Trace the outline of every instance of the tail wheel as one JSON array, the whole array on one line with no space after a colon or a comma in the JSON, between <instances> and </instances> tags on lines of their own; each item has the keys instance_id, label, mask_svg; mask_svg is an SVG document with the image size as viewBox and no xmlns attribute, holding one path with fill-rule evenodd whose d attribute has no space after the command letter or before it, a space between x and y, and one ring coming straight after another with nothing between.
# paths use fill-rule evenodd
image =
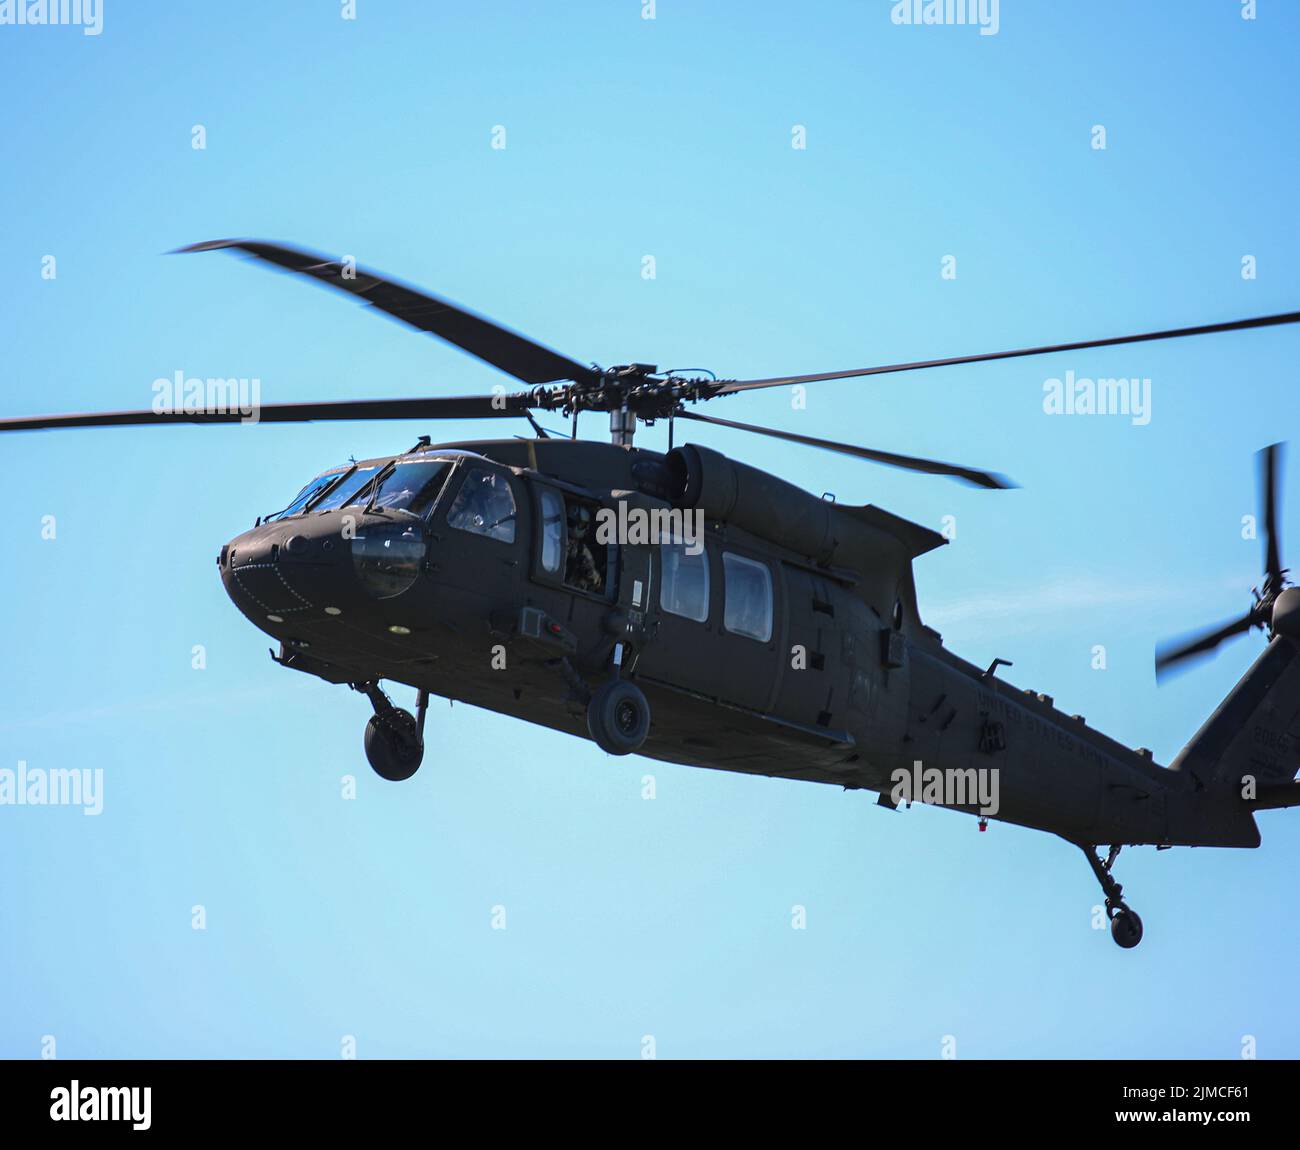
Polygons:
<instances>
[{"instance_id":1,"label":"tail wheel","mask_svg":"<svg viewBox=\"0 0 1300 1150\"><path fill-rule=\"evenodd\" d=\"M643 745L650 727L650 707L642 691L634 684L625 680L614 680L603 685L593 695L587 708L587 720L589 732L593 740L608 754L623 755L635 752Z\"/></svg>"},{"instance_id":2,"label":"tail wheel","mask_svg":"<svg viewBox=\"0 0 1300 1150\"><path fill-rule=\"evenodd\" d=\"M1112 937L1116 944L1125 949L1131 949L1139 944L1143 936L1143 925L1139 914L1126 907L1120 907L1111 918L1110 925Z\"/></svg>"}]
</instances>

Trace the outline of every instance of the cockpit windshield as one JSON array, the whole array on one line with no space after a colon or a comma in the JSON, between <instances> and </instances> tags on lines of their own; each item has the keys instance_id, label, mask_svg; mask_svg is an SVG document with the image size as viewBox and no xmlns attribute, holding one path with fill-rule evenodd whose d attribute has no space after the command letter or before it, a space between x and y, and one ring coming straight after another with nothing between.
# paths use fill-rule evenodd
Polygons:
<instances>
[{"instance_id":1,"label":"cockpit windshield","mask_svg":"<svg viewBox=\"0 0 1300 1150\"><path fill-rule=\"evenodd\" d=\"M340 508L353 502L353 498L363 486L367 484L379 470L378 463L361 467L356 467L322 499L309 508L313 512Z\"/></svg>"},{"instance_id":2,"label":"cockpit windshield","mask_svg":"<svg viewBox=\"0 0 1300 1150\"><path fill-rule=\"evenodd\" d=\"M445 483L454 464L451 460L414 457L398 459L375 486L374 482L387 465L369 464L361 466L348 465L327 470L307 484L283 510L265 517L268 522L304 513L336 509L348 506L372 503L376 509L405 511L420 518L429 510Z\"/></svg>"},{"instance_id":3,"label":"cockpit windshield","mask_svg":"<svg viewBox=\"0 0 1300 1150\"><path fill-rule=\"evenodd\" d=\"M378 484L372 495L372 506L377 509L405 511L415 516L424 516L441 490L453 465L450 461L411 458L398 460L393 468Z\"/></svg>"},{"instance_id":4,"label":"cockpit windshield","mask_svg":"<svg viewBox=\"0 0 1300 1150\"><path fill-rule=\"evenodd\" d=\"M338 467L321 474L308 483L283 510L265 517L265 521L272 521L301 513L309 502L321 494L339 479L349 469L346 467Z\"/></svg>"}]
</instances>

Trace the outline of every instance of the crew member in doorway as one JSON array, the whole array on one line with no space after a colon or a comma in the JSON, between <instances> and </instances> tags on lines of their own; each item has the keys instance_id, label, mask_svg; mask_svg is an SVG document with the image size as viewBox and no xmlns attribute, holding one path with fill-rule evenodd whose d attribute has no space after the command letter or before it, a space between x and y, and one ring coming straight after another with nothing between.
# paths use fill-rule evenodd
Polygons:
<instances>
[{"instance_id":1,"label":"crew member in doorway","mask_svg":"<svg viewBox=\"0 0 1300 1150\"><path fill-rule=\"evenodd\" d=\"M603 587L603 580L594 558L590 542L592 515L586 506L575 503L570 506L568 513L568 536L565 581L576 589L599 594Z\"/></svg>"}]
</instances>

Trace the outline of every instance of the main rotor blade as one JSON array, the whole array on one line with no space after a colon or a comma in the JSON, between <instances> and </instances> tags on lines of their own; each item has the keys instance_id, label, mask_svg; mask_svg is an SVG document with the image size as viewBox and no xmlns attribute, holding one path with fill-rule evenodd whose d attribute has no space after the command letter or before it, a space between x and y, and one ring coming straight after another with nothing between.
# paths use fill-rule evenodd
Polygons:
<instances>
[{"instance_id":1,"label":"main rotor blade","mask_svg":"<svg viewBox=\"0 0 1300 1150\"><path fill-rule=\"evenodd\" d=\"M947 463L870 449L750 424L740 423L683 410L676 413L675 417L764 435L913 471L952 477L974 485L990 489L1006 489L1019 486L1005 477L992 473Z\"/></svg>"},{"instance_id":2,"label":"main rotor blade","mask_svg":"<svg viewBox=\"0 0 1300 1150\"><path fill-rule=\"evenodd\" d=\"M1281 575L1280 546L1277 512L1279 473L1282 460L1282 445L1276 442L1259 452L1261 490L1265 538L1265 568L1269 585L1275 589L1281 589Z\"/></svg>"},{"instance_id":3,"label":"main rotor blade","mask_svg":"<svg viewBox=\"0 0 1300 1150\"><path fill-rule=\"evenodd\" d=\"M1300 322L1300 311L1276 315L1124 336L1034 347L1014 350L878 366L843 371L743 381L732 381L721 385L715 394L726 394L757 389L830 380L895 373L971 363L1009 359L1053 353L1169 339L1173 338L1266 327Z\"/></svg>"},{"instance_id":4,"label":"main rotor blade","mask_svg":"<svg viewBox=\"0 0 1300 1150\"><path fill-rule=\"evenodd\" d=\"M204 242L177 249L181 253L226 249L237 249L289 271L310 276L330 286L348 292L414 328L431 333L527 383L538 384L560 381L595 382L599 377L595 371L486 318L439 297L315 253L258 240L228 239Z\"/></svg>"},{"instance_id":5,"label":"main rotor blade","mask_svg":"<svg viewBox=\"0 0 1300 1150\"><path fill-rule=\"evenodd\" d=\"M312 402L253 406L247 415L237 408L229 411L161 412L146 410L19 417L0 421L0 432L87 427L134 426L184 423L194 424L256 422L272 423L361 420L506 418L522 415L533 405L527 393L502 396L479 396Z\"/></svg>"},{"instance_id":6,"label":"main rotor blade","mask_svg":"<svg viewBox=\"0 0 1300 1150\"><path fill-rule=\"evenodd\" d=\"M1207 654L1228 639L1248 631L1260 621L1254 611L1241 618L1213 629L1175 647L1165 645L1157 649L1155 661L1156 676L1158 681L1176 665L1188 659Z\"/></svg>"}]
</instances>

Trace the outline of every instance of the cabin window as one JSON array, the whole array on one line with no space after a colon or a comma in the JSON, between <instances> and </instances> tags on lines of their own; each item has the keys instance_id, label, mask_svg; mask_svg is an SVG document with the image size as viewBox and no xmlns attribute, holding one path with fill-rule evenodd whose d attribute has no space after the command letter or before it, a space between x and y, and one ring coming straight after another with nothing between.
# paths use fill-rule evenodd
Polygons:
<instances>
[{"instance_id":1,"label":"cabin window","mask_svg":"<svg viewBox=\"0 0 1300 1150\"><path fill-rule=\"evenodd\" d=\"M513 543L516 535L516 503L508 480L504 473L475 467L469 471L449 511L447 522L450 527L482 535L501 542Z\"/></svg>"},{"instance_id":2,"label":"cabin window","mask_svg":"<svg viewBox=\"0 0 1300 1150\"><path fill-rule=\"evenodd\" d=\"M709 578L707 554L702 548L692 555L683 543L661 543L659 549L661 570L660 591L660 607L666 612L701 622L707 620L709 604Z\"/></svg>"},{"instance_id":3,"label":"cabin window","mask_svg":"<svg viewBox=\"0 0 1300 1150\"><path fill-rule=\"evenodd\" d=\"M772 630L773 596L770 570L765 564L724 551L722 558L724 571L724 627L730 632L763 642L770 641Z\"/></svg>"},{"instance_id":4,"label":"cabin window","mask_svg":"<svg viewBox=\"0 0 1300 1150\"><path fill-rule=\"evenodd\" d=\"M541 566L543 571L553 574L560 570L564 551L564 530L565 514L564 501L560 493L550 488L541 487L539 491L540 497L542 530L541 549Z\"/></svg>"}]
</instances>

